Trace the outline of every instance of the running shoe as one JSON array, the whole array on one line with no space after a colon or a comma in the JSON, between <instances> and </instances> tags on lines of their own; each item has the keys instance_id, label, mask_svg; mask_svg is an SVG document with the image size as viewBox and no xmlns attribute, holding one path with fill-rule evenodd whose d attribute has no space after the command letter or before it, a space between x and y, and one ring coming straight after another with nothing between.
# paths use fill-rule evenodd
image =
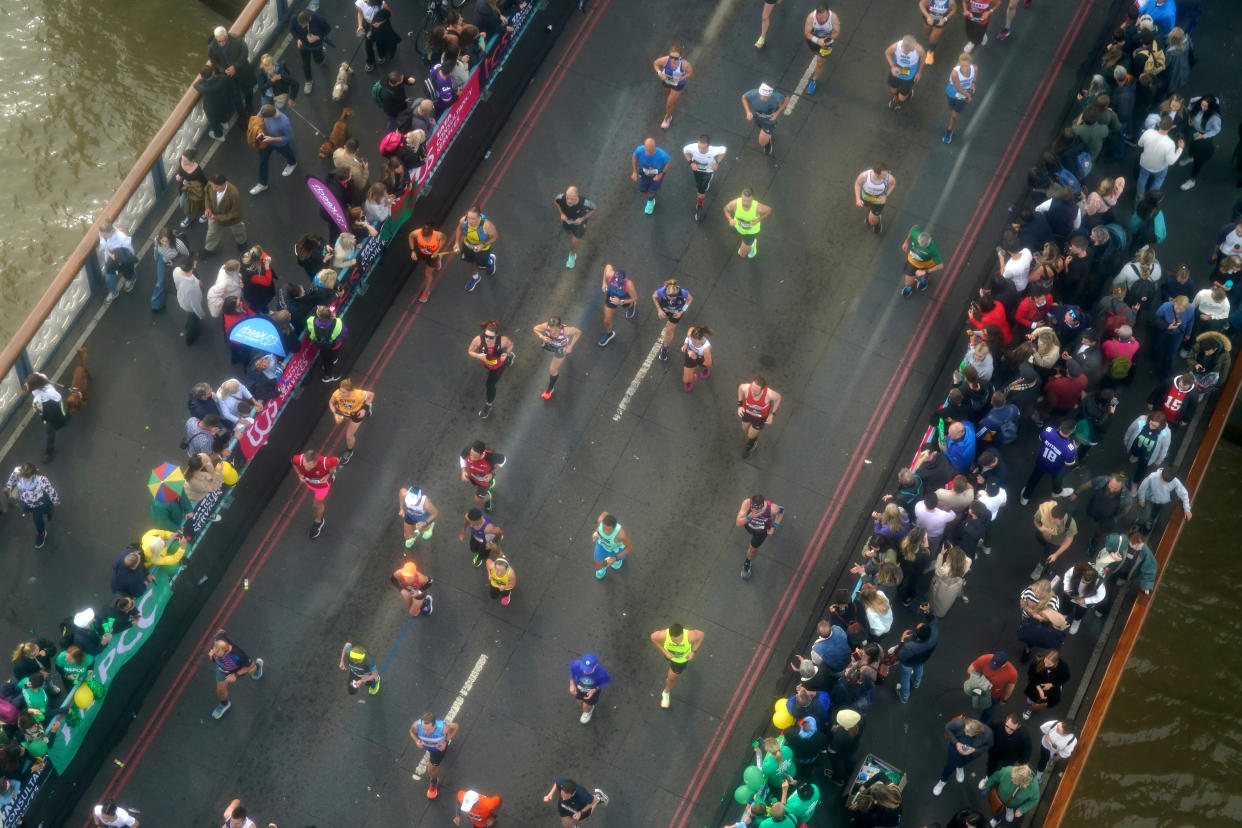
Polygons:
<instances>
[{"instance_id":1,"label":"running shoe","mask_svg":"<svg viewBox=\"0 0 1242 828\"><path fill-rule=\"evenodd\" d=\"M477 553L473 555L472 564L475 568L477 568L482 565L484 558L482 554Z\"/></svg>"},{"instance_id":2,"label":"running shoe","mask_svg":"<svg viewBox=\"0 0 1242 828\"><path fill-rule=\"evenodd\" d=\"M805 89L805 93L809 95L814 94L817 89L817 81L813 79L808 81Z\"/></svg>"},{"instance_id":3,"label":"running shoe","mask_svg":"<svg viewBox=\"0 0 1242 828\"><path fill-rule=\"evenodd\" d=\"M378 678L368 688L368 695L375 695L379 693L381 685L382 679Z\"/></svg>"},{"instance_id":4,"label":"running shoe","mask_svg":"<svg viewBox=\"0 0 1242 828\"><path fill-rule=\"evenodd\" d=\"M1183 191L1187 191L1194 188L1196 185L1196 180L1192 178L1193 179L1189 179L1179 186L1179 189Z\"/></svg>"},{"instance_id":5,"label":"running shoe","mask_svg":"<svg viewBox=\"0 0 1242 828\"><path fill-rule=\"evenodd\" d=\"M570 253L567 258L565 266L566 268L571 269L575 267L576 261L576 254Z\"/></svg>"},{"instance_id":6,"label":"running shoe","mask_svg":"<svg viewBox=\"0 0 1242 828\"><path fill-rule=\"evenodd\" d=\"M438 782L435 780L430 780L426 795L427 799L435 799L438 795Z\"/></svg>"},{"instance_id":7,"label":"running shoe","mask_svg":"<svg viewBox=\"0 0 1242 828\"><path fill-rule=\"evenodd\" d=\"M744 459L748 458L752 454L755 447L756 443L751 441L748 441L742 452L742 458Z\"/></svg>"},{"instance_id":8,"label":"running shoe","mask_svg":"<svg viewBox=\"0 0 1242 828\"><path fill-rule=\"evenodd\" d=\"M47 534L46 529L45 531L38 533L35 540L34 547L36 549L40 549L44 547L46 540Z\"/></svg>"},{"instance_id":9,"label":"running shoe","mask_svg":"<svg viewBox=\"0 0 1242 828\"><path fill-rule=\"evenodd\" d=\"M757 254L757 239L752 241L747 258L752 260Z\"/></svg>"},{"instance_id":10,"label":"running shoe","mask_svg":"<svg viewBox=\"0 0 1242 828\"><path fill-rule=\"evenodd\" d=\"M607 572L607 567L595 570L595 578L602 580L606 576Z\"/></svg>"},{"instance_id":11,"label":"running shoe","mask_svg":"<svg viewBox=\"0 0 1242 828\"><path fill-rule=\"evenodd\" d=\"M373 63L364 63L364 70L369 73L374 71L375 67Z\"/></svg>"},{"instance_id":12,"label":"running shoe","mask_svg":"<svg viewBox=\"0 0 1242 828\"><path fill-rule=\"evenodd\" d=\"M770 134L768 143L764 147L764 155L772 155L774 142Z\"/></svg>"},{"instance_id":13,"label":"running shoe","mask_svg":"<svg viewBox=\"0 0 1242 828\"><path fill-rule=\"evenodd\" d=\"M701 221L704 215L704 205L696 205L694 216L694 221Z\"/></svg>"},{"instance_id":14,"label":"running shoe","mask_svg":"<svg viewBox=\"0 0 1242 828\"><path fill-rule=\"evenodd\" d=\"M553 396L553 389L546 389L541 393L541 397L545 400L551 400Z\"/></svg>"},{"instance_id":15,"label":"running shoe","mask_svg":"<svg viewBox=\"0 0 1242 828\"><path fill-rule=\"evenodd\" d=\"M984 46L986 45L988 41L988 37L986 33L982 36L979 46Z\"/></svg>"},{"instance_id":16,"label":"running shoe","mask_svg":"<svg viewBox=\"0 0 1242 828\"><path fill-rule=\"evenodd\" d=\"M942 142L946 144L951 143L953 136L953 130L946 130L942 138Z\"/></svg>"},{"instance_id":17,"label":"running shoe","mask_svg":"<svg viewBox=\"0 0 1242 828\"><path fill-rule=\"evenodd\" d=\"M434 530L435 522L433 521L428 524L422 534L422 538L425 540L428 540L432 538ZM427 582L430 583L430 580Z\"/></svg>"},{"instance_id":18,"label":"running shoe","mask_svg":"<svg viewBox=\"0 0 1242 828\"><path fill-rule=\"evenodd\" d=\"M468 280L465 286L465 290L468 292L472 292L478 285L481 280L480 274L476 270Z\"/></svg>"},{"instance_id":19,"label":"running shoe","mask_svg":"<svg viewBox=\"0 0 1242 828\"><path fill-rule=\"evenodd\" d=\"M136 285L136 278L129 278L124 280L123 281L123 290L127 293L131 293Z\"/></svg>"},{"instance_id":20,"label":"running shoe","mask_svg":"<svg viewBox=\"0 0 1242 828\"><path fill-rule=\"evenodd\" d=\"M670 708L670 694L666 691L662 691L660 704L661 708L666 709Z\"/></svg>"},{"instance_id":21,"label":"running shoe","mask_svg":"<svg viewBox=\"0 0 1242 828\"><path fill-rule=\"evenodd\" d=\"M411 537L404 540L404 544L405 548L409 549L413 547L417 539L417 535Z\"/></svg>"},{"instance_id":22,"label":"running shoe","mask_svg":"<svg viewBox=\"0 0 1242 828\"><path fill-rule=\"evenodd\" d=\"M598 802L603 805L608 805L610 801L610 797L600 789L596 788L593 791Z\"/></svg>"},{"instance_id":23,"label":"running shoe","mask_svg":"<svg viewBox=\"0 0 1242 828\"><path fill-rule=\"evenodd\" d=\"M919 278L917 286L920 291L925 291L928 286L928 280L926 276Z\"/></svg>"},{"instance_id":24,"label":"running shoe","mask_svg":"<svg viewBox=\"0 0 1242 828\"><path fill-rule=\"evenodd\" d=\"M486 270L488 277L496 275L497 263L497 256L493 253L489 254L486 266Z\"/></svg>"},{"instance_id":25,"label":"running shoe","mask_svg":"<svg viewBox=\"0 0 1242 828\"><path fill-rule=\"evenodd\" d=\"M997 35L997 40L1002 42L1008 40L1011 34L1011 31L1008 27L1004 27Z\"/></svg>"},{"instance_id":26,"label":"running shoe","mask_svg":"<svg viewBox=\"0 0 1242 828\"><path fill-rule=\"evenodd\" d=\"M268 189L269 189L268 185L262 184L257 184L248 190L250 195L255 196L260 194Z\"/></svg>"},{"instance_id":27,"label":"running shoe","mask_svg":"<svg viewBox=\"0 0 1242 828\"><path fill-rule=\"evenodd\" d=\"M648 215L653 214L654 210L655 198L649 198L646 202L644 209L644 213Z\"/></svg>"},{"instance_id":28,"label":"running shoe","mask_svg":"<svg viewBox=\"0 0 1242 828\"><path fill-rule=\"evenodd\" d=\"M428 593L424 598L424 603L420 613L422 615L431 615L433 611L433 597Z\"/></svg>"},{"instance_id":29,"label":"running shoe","mask_svg":"<svg viewBox=\"0 0 1242 828\"><path fill-rule=\"evenodd\" d=\"M493 508L493 495L490 489L494 489L495 481L493 481L488 494L487 499L484 505L484 510L490 512Z\"/></svg>"},{"instance_id":30,"label":"running shoe","mask_svg":"<svg viewBox=\"0 0 1242 828\"><path fill-rule=\"evenodd\" d=\"M311 539L315 539L319 537L322 531L325 520L321 520L316 522L312 522L309 533Z\"/></svg>"},{"instance_id":31,"label":"running shoe","mask_svg":"<svg viewBox=\"0 0 1242 828\"><path fill-rule=\"evenodd\" d=\"M256 658L254 661L256 668L254 672L249 676L253 680L259 680L262 678L264 670L264 660L261 658Z\"/></svg>"},{"instance_id":32,"label":"running shoe","mask_svg":"<svg viewBox=\"0 0 1242 828\"><path fill-rule=\"evenodd\" d=\"M700 372L696 371L694 375L695 379L701 379L705 380L710 378L712 372L710 368L705 368Z\"/></svg>"},{"instance_id":33,"label":"running shoe","mask_svg":"<svg viewBox=\"0 0 1242 828\"><path fill-rule=\"evenodd\" d=\"M583 724L587 724L591 719L593 715L593 708L589 708L581 714L579 720Z\"/></svg>"},{"instance_id":34,"label":"running shoe","mask_svg":"<svg viewBox=\"0 0 1242 828\"><path fill-rule=\"evenodd\" d=\"M928 51L925 58L925 65L933 65L935 61L934 58L934 52Z\"/></svg>"},{"instance_id":35,"label":"running shoe","mask_svg":"<svg viewBox=\"0 0 1242 828\"><path fill-rule=\"evenodd\" d=\"M626 308L625 319L632 319L636 315L636 311L637 307L636 303L632 303Z\"/></svg>"},{"instance_id":36,"label":"running shoe","mask_svg":"<svg viewBox=\"0 0 1242 828\"><path fill-rule=\"evenodd\" d=\"M756 49L762 49L765 44L765 37L761 36L755 41L754 45ZM664 706L667 707L666 703Z\"/></svg>"},{"instance_id":37,"label":"running shoe","mask_svg":"<svg viewBox=\"0 0 1242 828\"><path fill-rule=\"evenodd\" d=\"M191 223L191 219L187 216L182 219L182 220L179 224L180 228L184 229L189 227Z\"/></svg>"},{"instance_id":38,"label":"running shoe","mask_svg":"<svg viewBox=\"0 0 1242 828\"><path fill-rule=\"evenodd\" d=\"M418 301L421 303L428 303L430 296L430 290L425 288L420 295Z\"/></svg>"},{"instance_id":39,"label":"running shoe","mask_svg":"<svg viewBox=\"0 0 1242 828\"><path fill-rule=\"evenodd\" d=\"M752 573L751 563L747 560L743 565L739 576L744 580L750 580Z\"/></svg>"},{"instance_id":40,"label":"running shoe","mask_svg":"<svg viewBox=\"0 0 1242 828\"><path fill-rule=\"evenodd\" d=\"M603 334L598 341L598 346L603 347L610 343L615 336L615 331L610 331ZM628 317L628 310L627 312L627 319Z\"/></svg>"},{"instance_id":41,"label":"running shoe","mask_svg":"<svg viewBox=\"0 0 1242 828\"><path fill-rule=\"evenodd\" d=\"M296 169L297 165L296 162L291 164L287 164L282 170L281 174L283 177L287 177L291 176Z\"/></svg>"},{"instance_id":42,"label":"running shoe","mask_svg":"<svg viewBox=\"0 0 1242 828\"><path fill-rule=\"evenodd\" d=\"M511 599L511 595L507 592L500 600L501 606L508 606Z\"/></svg>"},{"instance_id":43,"label":"running shoe","mask_svg":"<svg viewBox=\"0 0 1242 828\"><path fill-rule=\"evenodd\" d=\"M878 235L882 233L883 227L882 219L873 226L873 232Z\"/></svg>"},{"instance_id":44,"label":"running shoe","mask_svg":"<svg viewBox=\"0 0 1242 828\"><path fill-rule=\"evenodd\" d=\"M219 720L228 712L231 707L231 701L226 700L219 703L213 710L211 715L213 719Z\"/></svg>"},{"instance_id":45,"label":"running shoe","mask_svg":"<svg viewBox=\"0 0 1242 828\"><path fill-rule=\"evenodd\" d=\"M694 382L683 382L683 390L688 393L692 391L694 387Z\"/></svg>"},{"instance_id":46,"label":"running shoe","mask_svg":"<svg viewBox=\"0 0 1242 828\"><path fill-rule=\"evenodd\" d=\"M911 296L913 292L913 287L906 285L901 290L901 296L904 298Z\"/></svg>"},{"instance_id":47,"label":"running shoe","mask_svg":"<svg viewBox=\"0 0 1242 828\"><path fill-rule=\"evenodd\" d=\"M313 81L305 81L303 85L303 94L310 94L313 88Z\"/></svg>"},{"instance_id":48,"label":"running shoe","mask_svg":"<svg viewBox=\"0 0 1242 828\"><path fill-rule=\"evenodd\" d=\"M661 361L668 361L669 356L668 347L666 346L661 346L658 357Z\"/></svg>"},{"instance_id":49,"label":"running shoe","mask_svg":"<svg viewBox=\"0 0 1242 828\"><path fill-rule=\"evenodd\" d=\"M976 45L972 42L968 41L963 47L963 51L968 54L972 53Z\"/></svg>"},{"instance_id":50,"label":"running shoe","mask_svg":"<svg viewBox=\"0 0 1242 828\"><path fill-rule=\"evenodd\" d=\"M355 452L351 449L347 449L340 457L340 465L347 465L353 457Z\"/></svg>"},{"instance_id":51,"label":"running shoe","mask_svg":"<svg viewBox=\"0 0 1242 828\"><path fill-rule=\"evenodd\" d=\"M477 413L479 418L485 419L489 417L492 410L492 407L489 405L484 405Z\"/></svg>"},{"instance_id":52,"label":"running shoe","mask_svg":"<svg viewBox=\"0 0 1242 828\"><path fill-rule=\"evenodd\" d=\"M668 129L672 122L672 116L668 114L662 121L660 125L662 129Z\"/></svg>"},{"instance_id":53,"label":"running shoe","mask_svg":"<svg viewBox=\"0 0 1242 828\"><path fill-rule=\"evenodd\" d=\"M610 565L613 570L618 570L622 568L625 559L617 559L613 564Z\"/></svg>"}]
</instances>

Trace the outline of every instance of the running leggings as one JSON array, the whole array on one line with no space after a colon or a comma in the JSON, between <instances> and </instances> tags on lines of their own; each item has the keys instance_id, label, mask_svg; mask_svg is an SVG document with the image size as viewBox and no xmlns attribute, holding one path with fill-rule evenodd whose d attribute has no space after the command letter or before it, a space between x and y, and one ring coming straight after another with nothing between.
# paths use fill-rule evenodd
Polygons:
<instances>
[{"instance_id":1,"label":"running leggings","mask_svg":"<svg viewBox=\"0 0 1242 828\"><path fill-rule=\"evenodd\" d=\"M488 370L488 374L485 387L486 389L486 401L489 405L493 403L496 395L496 389L498 381L508 365L507 359L504 364L495 370Z\"/></svg>"}]
</instances>

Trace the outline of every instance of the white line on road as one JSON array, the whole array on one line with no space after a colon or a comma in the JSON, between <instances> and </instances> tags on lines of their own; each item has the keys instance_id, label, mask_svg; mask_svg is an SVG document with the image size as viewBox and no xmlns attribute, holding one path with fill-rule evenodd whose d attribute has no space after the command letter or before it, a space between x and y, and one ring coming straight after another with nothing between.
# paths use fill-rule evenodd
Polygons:
<instances>
[{"instance_id":1,"label":"white line on road","mask_svg":"<svg viewBox=\"0 0 1242 828\"><path fill-rule=\"evenodd\" d=\"M613 417L614 422L619 422L642 381L651 368L663 343L663 329L637 372L620 402Z\"/></svg>"},{"instance_id":2,"label":"white line on road","mask_svg":"<svg viewBox=\"0 0 1242 828\"><path fill-rule=\"evenodd\" d=\"M813 57L795 89L794 93L790 97L786 107L783 112L783 116L787 116L792 113L814 70L817 58Z\"/></svg>"},{"instance_id":3,"label":"white line on road","mask_svg":"<svg viewBox=\"0 0 1242 828\"><path fill-rule=\"evenodd\" d=\"M487 654L480 654L473 668L459 691L455 700L444 717L446 723L454 720L472 689L488 659ZM420 781L426 771L429 764L429 758L425 751L419 764L412 776L413 781Z\"/></svg>"}]
</instances>

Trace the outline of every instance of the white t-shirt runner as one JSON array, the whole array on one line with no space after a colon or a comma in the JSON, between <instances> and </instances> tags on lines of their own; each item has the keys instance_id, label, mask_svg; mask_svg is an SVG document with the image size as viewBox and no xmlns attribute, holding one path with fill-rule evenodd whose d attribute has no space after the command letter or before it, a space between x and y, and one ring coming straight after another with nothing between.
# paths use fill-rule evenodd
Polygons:
<instances>
[{"instance_id":1,"label":"white t-shirt runner","mask_svg":"<svg viewBox=\"0 0 1242 828\"><path fill-rule=\"evenodd\" d=\"M683 155L689 155L696 169L701 172L710 172L713 164L718 156L723 155L726 151L726 147L709 145L706 153L700 152L698 141L684 146Z\"/></svg>"},{"instance_id":2,"label":"white t-shirt runner","mask_svg":"<svg viewBox=\"0 0 1242 828\"><path fill-rule=\"evenodd\" d=\"M136 824L136 820L128 811L118 806L115 810L115 814L111 816L104 816L102 812L104 806L100 805L96 805L94 809L94 816L102 825L109 826L115 826L119 828L128 828Z\"/></svg>"}]
</instances>

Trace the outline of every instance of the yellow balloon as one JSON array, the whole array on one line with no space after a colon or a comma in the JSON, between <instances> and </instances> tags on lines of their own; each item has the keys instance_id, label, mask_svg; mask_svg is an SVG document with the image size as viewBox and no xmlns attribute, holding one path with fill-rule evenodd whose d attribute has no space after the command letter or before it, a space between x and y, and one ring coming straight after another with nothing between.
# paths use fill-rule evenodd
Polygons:
<instances>
[{"instance_id":1,"label":"yellow balloon","mask_svg":"<svg viewBox=\"0 0 1242 828\"><path fill-rule=\"evenodd\" d=\"M784 710L787 710L787 699L783 697L777 699L774 703L773 708L774 713Z\"/></svg>"},{"instance_id":2,"label":"yellow balloon","mask_svg":"<svg viewBox=\"0 0 1242 828\"><path fill-rule=\"evenodd\" d=\"M774 712L772 719L773 725L778 729L783 730L793 725L795 721L793 717L784 707L782 702L782 707Z\"/></svg>"},{"instance_id":3,"label":"yellow balloon","mask_svg":"<svg viewBox=\"0 0 1242 828\"><path fill-rule=\"evenodd\" d=\"M91 689L87 684L83 683L75 690L73 698L75 705L79 708L84 710L90 707L96 699Z\"/></svg>"},{"instance_id":4,"label":"yellow balloon","mask_svg":"<svg viewBox=\"0 0 1242 828\"><path fill-rule=\"evenodd\" d=\"M222 461L220 465L220 470L222 474L223 484L233 486L238 482L239 474L233 465L227 461Z\"/></svg>"}]
</instances>

